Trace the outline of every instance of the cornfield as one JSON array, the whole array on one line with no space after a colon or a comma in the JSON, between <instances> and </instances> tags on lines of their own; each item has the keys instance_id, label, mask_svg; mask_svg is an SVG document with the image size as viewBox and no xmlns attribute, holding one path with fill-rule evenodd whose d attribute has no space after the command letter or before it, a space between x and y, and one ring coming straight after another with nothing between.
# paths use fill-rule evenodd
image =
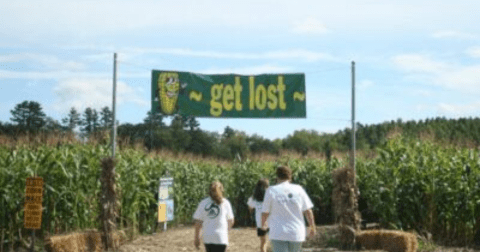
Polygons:
<instances>
[{"instance_id":1,"label":"cornfield","mask_svg":"<svg viewBox=\"0 0 480 252\"><path fill-rule=\"evenodd\" d=\"M373 159L357 160L357 179L361 197L367 202L370 210L377 214L382 225L390 228L431 232L437 239L464 244L471 243L474 233L480 226L480 162L478 150L446 148L430 143L397 138L391 140L377 150L379 155ZM120 202L117 225L120 229L131 228L137 232L152 232L156 229L157 211L157 193L160 179L167 171L174 179L175 219L172 224L187 224L192 222L192 215L199 201L207 195L206 189L211 181L218 180L224 184L226 197L232 202L237 225L251 225L252 219L248 212L246 202L259 178L266 177L273 183L275 165L285 164L292 168L294 181L304 187L315 205L314 210L317 221L324 223L334 220L331 204L332 186L332 170L348 165L348 160L332 159L329 163L316 159L281 159L276 162L258 162L246 161L220 165L203 162L166 161L132 149L119 151L116 159L117 189ZM98 228L101 159L111 155L108 146L71 144L54 147L49 146L0 148L0 246L12 249L28 238L28 232L23 229L23 208L26 178L36 174L44 179L42 230L36 233L41 236Z\"/></svg>"}]
</instances>

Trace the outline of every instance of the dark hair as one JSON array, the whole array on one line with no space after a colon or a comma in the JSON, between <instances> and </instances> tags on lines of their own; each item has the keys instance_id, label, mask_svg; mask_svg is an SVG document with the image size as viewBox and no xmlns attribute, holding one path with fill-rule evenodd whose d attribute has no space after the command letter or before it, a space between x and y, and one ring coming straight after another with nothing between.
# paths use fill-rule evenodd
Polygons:
<instances>
[{"instance_id":1,"label":"dark hair","mask_svg":"<svg viewBox=\"0 0 480 252\"><path fill-rule=\"evenodd\" d=\"M263 202L266 189L269 187L269 183L268 179L263 178L258 181L255 188L253 196L254 200L255 200L258 202Z\"/></svg>"},{"instance_id":2,"label":"dark hair","mask_svg":"<svg viewBox=\"0 0 480 252\"><path fill-rule=\"evenodd\" d=\"M223 185L222 183L218 181L213 181L215 182L212 182L209 188L209 194L210 196L217 205L219 205L222 203L223 199L223 192L224 190Z\"/></svg>"},{"instance_id":3,"label":"dark hair","mask_svg":"<svg viewBox=\"0 0 480 252\"><path fill-rule=\"evenodd\" d=\"M277 178L281 180L291 180L292 172L290 168L286 166L278 166L276 172Z\"/></svg>"}]
</instances>

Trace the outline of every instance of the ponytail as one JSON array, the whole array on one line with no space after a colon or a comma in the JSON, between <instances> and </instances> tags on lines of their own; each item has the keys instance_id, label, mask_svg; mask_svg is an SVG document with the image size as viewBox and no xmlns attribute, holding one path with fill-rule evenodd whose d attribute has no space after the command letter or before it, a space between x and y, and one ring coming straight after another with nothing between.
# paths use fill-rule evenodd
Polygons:
<instances>
[{"instance_id":1,"label":"ponytail","mask_svg":"<svg viewBox=\"0 0 480 252\"><path fill-rule=\"evenodd\" d=\"M222 183L218 181L214 181L216 182L212 182L209 188L209 194L210 196L217 205L219 205L222 203L223 199L223 193L224 189Z\"/></svg>"},{"instance_id":2,"label":"ponytail","mask_svg":"<svg viewBox=\"0 0 480 252\"><path fill-rule=\"evenodd\" d=\"M262 179L260 179L257 183L254 191L253 198L258 202L263 202L266 189L269 187L269 180L264 178Z\"/></svg>"}]
</instances>

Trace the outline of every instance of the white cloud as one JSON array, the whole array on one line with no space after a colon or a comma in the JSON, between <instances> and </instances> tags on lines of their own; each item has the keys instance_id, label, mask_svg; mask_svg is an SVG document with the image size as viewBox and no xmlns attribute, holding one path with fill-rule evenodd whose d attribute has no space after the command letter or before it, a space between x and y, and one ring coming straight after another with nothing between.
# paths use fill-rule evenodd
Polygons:
<instances>
[{"instance_id":1,"label":"white cloud","mask_svg":"<svg viewBox=\"0 0 480 252\"><path fill-rule=\"evenodd\" d=\"M302 49L296 49L261 52L257 53L241 52L229 52L209 51L195 50L179 48L123 48L122 51L127 55L123 57L133 57L128 55L132 53L137 55L140 54L165 54L189 57L212 58L220 59L255 60L283 60L294 59L310 61L339 61L340 59L329 54L328 53L318 52Z\"/></svg>"},{"instance_id":2,"label":"white cloud","mask_svg":"<svg viewBox=\"0 0 480 252\"><path fill-rule=\"evenodd\" d=\"M422 104L419 104L415 105L415 110L418 112L424 112L432 108L431 107L430 105Z\"/></svg>"},{"instance_id":3,"label":"white cloud","mask_svg":"<svg viewBox=\"0 0 480 252\"><path fill-rule=\"evenodd\" d=\"M399 55L392 58L393 63L400 69L408 72L425 73L432 73L437 74L442 72L446 70L450 67L448 64L441 62L433 60L429 57L424 55L418 54L405 54L403 55Z\"/></svg>"},{"instance_id":4,"label":"white cloud","mask_svg":"<svg viewBox=\"0 0 480 252\"><path fill-rule=\"evenodd\" d=\"M468 65L468 66L434 60L427 56L419 54L409 54L407 55L401 55L393 57L392 61L397 68L406 72L409 79L430 83L430 84L446 88L463 92L476 93L480 93L480 65Z\"/></svg>"},{"instance_id":5,"label":"white cloud","mask_svg":"<svg viewBox=\"0 0 480 252\"><path fill-rule=\"evenodd\" d=\"M374 82L370 80L364 79L359 82L358 87L359 89L364 90L369 88L373 86L374 86Z\"/></svg>"},{"instance_id":6,"label":"white cloud","mask_svg":"<svg viewBox=\"0 0 480 252\"><path fill-rule=\"evenodd\" d=\"M65 60L61 59L56 56L43 54L31 53L21 53L17 54L1 55L0 58L0 62L5 63L18 63L35 64L39 64L43 68L57 70L67 70L76 71L83 70L87 67L82 63L71 60Z\"/></svg>"},{"instance_id":7,"label":"white cloud","mask_svg":"<svg viewBox=\"0 0 480 252\"><path fill-rule=\"evenodd\" d=\"M318 20L314 18L311 17L307 19L300 22L295 22L295 27L294 25L293 31L294 33L303 34L311 34L315 35L324 34L328 32L328 31L324 24Z\"/></svg>"},{"instance_id":8,"label":"white cloud","mask_svg":"<svg viewBox=\"0 0 480 252\"><path fill-rule=\"evenodd\" d=\"M361 30L398 32L398 27L405 30L420 29L431 30L449 26L458 27L475 23L479 3L475 0L469 0L441 3L432 8L431 1L366 1L340 0L333 2L320 1L262 0L227 1L214 0L198 1L181 0L173 1L156 1L152 0L138 1L129 0L115 1L111 0L97 1L86 0L80 1L48 0L40 1L17 0L19 1L4 1L0 10L0 34L22 36L30 41L45 35L74 36L88 41L89 36L117 32L148 30L155 32L162 29L188 30L218 30L224 28L229 31L233 28L244 29L248 31L269 30L280 27L287 27L296 21L309 17L322 21L338 29L357 31ZM58 41L58 37L49 37Z\"/></svg>"},{"instance_id":9,"label":"white cloud","mask_svg":"<svg viewBox=\"0 0 480 252\"><path fill-rule=\"evenodd\" d=\"M232 73L245 75L254 74L277 73L285 73L290 72L293 70L291 68L287 67L276 66L267 64L267 65L254 66L250 67L246 67L224 68L210 68L198 71L198 73L205 74L228 74Z\"/></svg>"},{"instance_id":10,"label":"white cloud","mask_svg":"<svg viewBox=\"0 0 480 252\"><path fill-rule=\"evenodd\" d=\"M85 72L58 71L20 71L0 70L0 79L33 79L37 80L42 79L59 79L80 77L97 78L107 78L112 76L112 73Z\"/></svg>"},{"instance_id":11,"label":"white cloud","mask_svg":"<svg viewBox=\"0 0 480 252\"><path fill-rule=\"evenodd\" d=\"M74 107L81 111L88 107L99 109L106 106L111 108L112 104L112 94L113 90L112 81L107 79L68 79L59 81L53 89L54 92L58 98L54 105L54 109L61 112L65 112L72 107ZM124 82L119 82L117 82L117 93L116 100L118 105L126 103L132 103L139 106L147 106L149 102L141 98L136 89L131 87Z\"/></svg>"},{"instance_id":12,"label":"white cloud","mask_svg":"<svg viewBox=\"0 0 480 252\"><path fill-rule=\"evenodd\" d=\"M480 102L475 102L468 104L464 104L458 105L460 104L439 103L437 106L437 111L438 109L439 113L457 117L464 117L473 115L477 115L480 111Z\"/></svg>"},{"instance_id":13,"label":"white cloud","mask_svg":"<svg viewBox=\"0 0 480 252\"><path fill-rule=\"evenodd\" d=\"M444 30L442 31L438 31L432 34L432 37L440 39L450 38L459 39L477 39L479 38L477 35L469 33L456 31L452 30Z\"/></svg>"},{"instance_id":14,"label":"white cloud","mask_svg":"<svg viewBox=\"0 0 480 252\"><path fill-rule=\"evenodd\" d=\"M480 46L476 46L478 47L473 47L469 48L466 50L466 54L470 57L475 58L480 58Z\"/></svg>"},{"instance_id":15,"label":"white cloud","mask_svg":"<svg viewBox=\"0 0 480 252\"><path fill-rule=\"evenodd\" d=\"M416 89L411 91L411 93L414 95L425 97L430 97L434 94L432 92L424 89Z\"/></svg>"},{"instance_id":16,"label":"white cloud","mask_svg":"<svg viewBox=\"0 0 480 252\"><path fill-rule=\"evenodd\" d=\"M449 72L443 73L436 77L436 81L442 85L448 87L452 89L458 89L462 91L470 92L474 92L476 93L480 92L480 65L474 65L472 66L467 66L461 67Z\"/></svg>"}]
</instances>

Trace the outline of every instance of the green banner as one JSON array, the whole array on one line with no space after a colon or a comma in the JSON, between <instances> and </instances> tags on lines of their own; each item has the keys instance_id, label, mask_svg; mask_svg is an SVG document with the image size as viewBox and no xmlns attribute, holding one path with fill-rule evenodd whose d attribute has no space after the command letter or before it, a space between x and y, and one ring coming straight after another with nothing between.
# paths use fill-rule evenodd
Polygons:
<instances>
[{"instance_id":1,"label":"green banner","mask_svg":"<svg viewBox=\"0 0 480 252\"><path fill-rule=\"evenodd\" d=\"M263 118L306 118L305 74L274 74L252 75L248 76L231 74L218 75L220 74L207 75L186 72L164 71L152 70L152 112L167 115L177 114L190 115L198 117Z\"/></svg>"}]
</instances>

